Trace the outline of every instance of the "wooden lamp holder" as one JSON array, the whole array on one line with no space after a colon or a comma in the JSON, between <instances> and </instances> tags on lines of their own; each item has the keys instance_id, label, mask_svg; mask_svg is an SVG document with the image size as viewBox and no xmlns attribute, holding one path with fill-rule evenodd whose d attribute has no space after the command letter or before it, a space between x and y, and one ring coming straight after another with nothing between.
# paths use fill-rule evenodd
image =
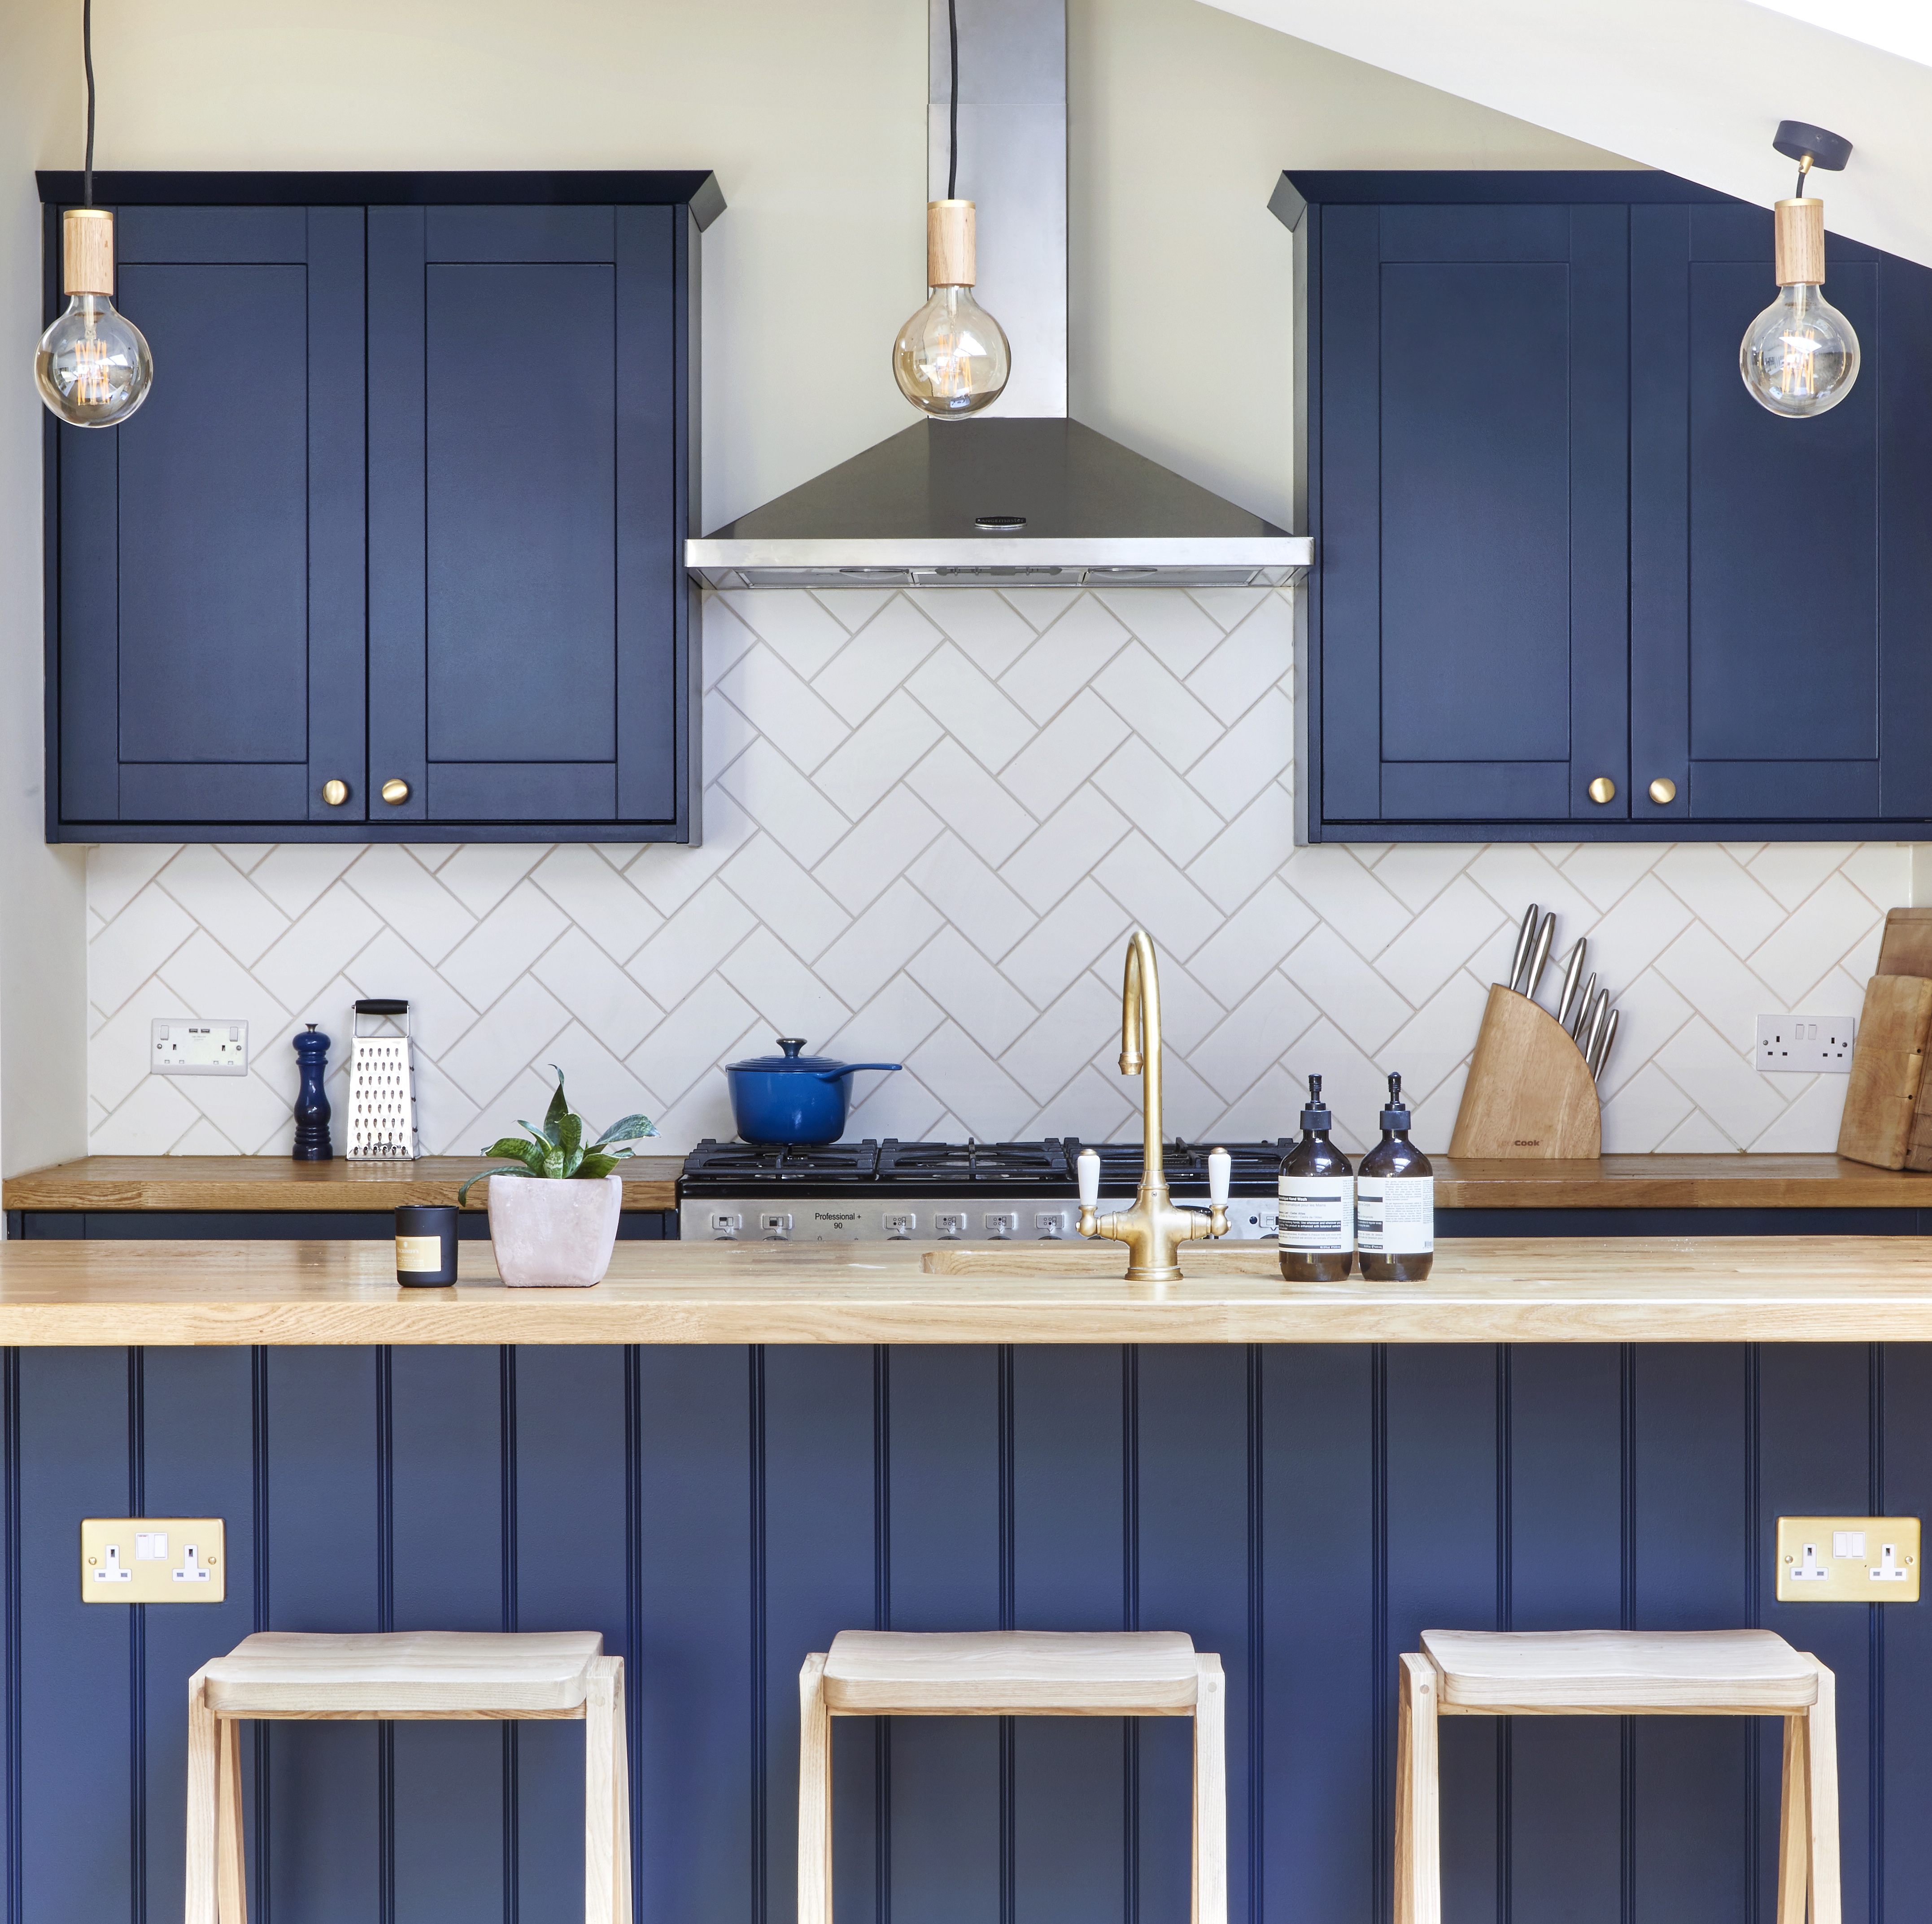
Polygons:
<instances>
[{"instance_id":1,"label":"wooden lamp holder","mask_svg":"<svg viewBox=\"0 0 1932 1924\"><path fill-rule=\"evenodd\" d=\"M1597 1088L1580 1049L1563 1026L1529 997L1498 984L1491 987L1448 1152L1458 1158L1594 1158L1601 1153L1600 1107Z\"/></svg>"}]
</instances>

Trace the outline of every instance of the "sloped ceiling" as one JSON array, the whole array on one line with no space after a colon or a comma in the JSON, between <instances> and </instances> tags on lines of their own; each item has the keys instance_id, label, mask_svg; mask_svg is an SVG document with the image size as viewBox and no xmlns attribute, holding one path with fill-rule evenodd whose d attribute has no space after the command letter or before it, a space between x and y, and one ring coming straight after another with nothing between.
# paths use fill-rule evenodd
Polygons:
<instances>
[{"instance_id":1,"label":"sloped ceiling","mask_svg":"<svg viewBox=\"0 0 1932 1924\"><path fill-rule=\"evenodd\" d=\"M1814 176L1829 229L1932 265L1932 67L1851 35L1872 32L1876 0L1810 0L1812 20L1840 18L1844 34L1753 0L1207 0L1207 4L1762 205L1791 192L1796 171L1768 144L1778 121L1788 118L1820 125L1850 139L1856 149L1845 173ZM1283 163L1294 165L1292 139L1284 143Z\"/></svg>"}]
</instances>

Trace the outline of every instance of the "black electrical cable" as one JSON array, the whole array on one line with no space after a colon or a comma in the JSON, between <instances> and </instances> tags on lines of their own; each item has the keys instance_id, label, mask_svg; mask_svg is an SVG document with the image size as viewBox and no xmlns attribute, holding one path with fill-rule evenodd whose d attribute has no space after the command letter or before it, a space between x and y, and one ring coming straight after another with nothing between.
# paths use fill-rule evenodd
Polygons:
<instances>
[{"instance_id":1,"label":"black electrical cable","mask_svg":"<svg viewBox=\"0 0 1932 1924\"><path fill-rule=\"evenodd\" d=\"M949 0L950 86L950 151L947 199L956 198L958 148L958 47L956 0ZM90 93L90 141L91 144L92 109Z\"/></svg>"},{"instance_id":2,"label":"black electrical cable","mask_svg":"<svg viewBox=\"0 0 1932 1924\"><path fill-rule=\"evenodd\" d=\"M95 89L91 45L91 0L83 0L83 56L87 91L87 97L83 204L91 207L93 202L92 185L94 142Z\"/></svg>"}]
</instances>

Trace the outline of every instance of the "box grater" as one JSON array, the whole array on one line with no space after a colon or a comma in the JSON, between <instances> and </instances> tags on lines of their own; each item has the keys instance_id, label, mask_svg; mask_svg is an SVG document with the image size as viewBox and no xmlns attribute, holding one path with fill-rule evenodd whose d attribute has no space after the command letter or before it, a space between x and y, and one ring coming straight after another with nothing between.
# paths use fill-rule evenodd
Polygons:
<instances>
[{"instance_id":1,"label":"box grater","mask_svg":"<svg viewBox=\"0 0 1932 1924\"><path fill-rule=\"evenodd\" d=\"M407 1000L389 999L358 1000L354 1007L346 1156L350 1158L415 1158L419 1153L416 1104ZM364 1035L361 1025L365 1018L379 1019L379 1032ZM401 1033L380 1032L380 1021L401 1024Z\"/></svg>"}]
</instances>

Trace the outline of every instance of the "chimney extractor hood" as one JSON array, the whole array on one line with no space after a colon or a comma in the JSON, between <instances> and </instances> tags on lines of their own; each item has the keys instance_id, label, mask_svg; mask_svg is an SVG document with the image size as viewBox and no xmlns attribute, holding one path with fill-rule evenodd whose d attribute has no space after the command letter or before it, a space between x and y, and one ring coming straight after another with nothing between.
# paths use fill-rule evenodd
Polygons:
<instances>
[{"instance_id":1,"label":"chimney extractor hood","mask_svg":"<svg viewBox=\"0 0 1932 1924\"><path fill-rule=\"evenodd\" d=\"M958 0L958 195L976 202L980 289L1011 339L1013 372L1001 398L973 418L915 424L704 538L686 542L686 568L714 587L1041 585L1280 585L1300 578L1313 559L1311 539L1290 534L1066 416L1066 0ZM934 199L946 196L952 85L947 0L929 0L929 184Z\"/></svg>"},{"instance_id":2,"label":"chimney extractor hood","mask_svg":"<svg viewBox=\"0 0 1932 1924\"><path fill-rule=\"evenodd\" d=\"M1312 558L1312 541L1285 532L1081 424L1064 419L994 417L968 421L919 423L686 548L687 566L713 587L1044 585L1279 585L1300 578Z\"/></svg>"}]
</instances>

